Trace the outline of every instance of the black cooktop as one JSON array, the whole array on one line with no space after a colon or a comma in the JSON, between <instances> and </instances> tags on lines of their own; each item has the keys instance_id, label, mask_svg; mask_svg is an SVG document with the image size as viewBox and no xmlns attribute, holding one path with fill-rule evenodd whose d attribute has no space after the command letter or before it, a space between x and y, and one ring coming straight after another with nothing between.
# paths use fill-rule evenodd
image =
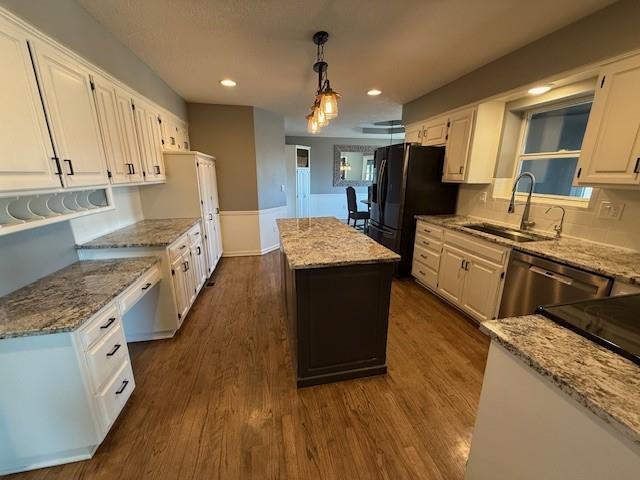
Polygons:
<instances>
[{"instance_id":1,"label":"black cooktop","mask_svg":"<svg viewBox=\"0 0 640 480\"><path fill-rule=\"evenodd\" d=\"M627 358L640 365L640 294L609 297L557 305L539 307L538 312L558 323L595 342Z\"/></svg>"}]
</instances>

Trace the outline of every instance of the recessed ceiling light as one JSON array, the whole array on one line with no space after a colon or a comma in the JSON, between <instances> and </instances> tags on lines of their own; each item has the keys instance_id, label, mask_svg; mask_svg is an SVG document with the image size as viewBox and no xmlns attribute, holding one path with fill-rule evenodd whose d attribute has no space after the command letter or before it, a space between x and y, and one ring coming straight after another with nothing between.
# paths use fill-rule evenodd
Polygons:
<instances>
[{"instance_id":1,"label":"recessed ceiling light","mask_svg":"<svg viewBox=\"0 0 640 480\"><path fill-rule=\"evenodd\" d=\"M220 81L220 84L226 87L234 87L236 86L236 82L230 79L224 79Z\"/></svg>"},{"instance_id":2,"label":"recessed ceiling light","mask_svg":"<svg viewBox=\"0 0 640 480\"><path fill-rule=\"evenodd\" d=\"M552 89L552 85L543 85L541 86L533 87L528 90L528 93L532 95L540 95L546 93Z\"/></svg>"},{"instance_id":3,"label":"recessed ceiling light","mask_svg":"<svg viewBox=\"0 0 640 480\"><path fill-rule=\"evenodd\" d=\"M367 92L367 94L370 96L377 96L381 94L382 92L380 90L376 89L372 89Z\"/></svg>"}]
</instances>

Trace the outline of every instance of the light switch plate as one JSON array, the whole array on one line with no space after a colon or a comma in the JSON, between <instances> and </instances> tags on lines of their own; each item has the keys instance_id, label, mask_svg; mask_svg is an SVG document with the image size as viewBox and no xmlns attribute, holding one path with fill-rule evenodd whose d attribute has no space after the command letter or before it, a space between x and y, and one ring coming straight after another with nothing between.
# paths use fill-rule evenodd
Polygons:
<instances>
[{"instance_id":1,"label":"light switch plate","mask_svg":"<svg viewBox=\"0 0 640 480\"><path fill-rule=\"evenodd\" d=\"M482 204L486 204L487 200L487 192L485 191L480 195L479 200Z\"/></svg>"},{"instance_id":2,"label":"light switch plate","mask_svg":"<svg viewBox=\"0 0 640 480\"><path fill-rule=\"evenodd\" d=\"M598 212L598 218L603 219L618 220L621 218L622 214L625 204L619 202L601 201Z\"/></svg>"}]
</instances>

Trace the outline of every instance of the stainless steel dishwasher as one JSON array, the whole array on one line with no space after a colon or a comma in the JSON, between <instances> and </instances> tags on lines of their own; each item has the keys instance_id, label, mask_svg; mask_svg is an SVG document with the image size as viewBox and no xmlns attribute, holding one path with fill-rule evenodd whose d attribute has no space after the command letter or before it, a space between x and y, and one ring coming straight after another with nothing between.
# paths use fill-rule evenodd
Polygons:
<instances>
[{"instance_id":1,"label":"stainless steel dishwasher","mask_svg":"<svg viewBox=\"0 0 640 480\"><path fill-rule=\"evenodd\" d=\"M510 317L535 313L538 306L557 304L608 296L611 289L612 279L539 257L514 250L511 252L499 314L499 318Z\"/></svg>"}]
</instances>

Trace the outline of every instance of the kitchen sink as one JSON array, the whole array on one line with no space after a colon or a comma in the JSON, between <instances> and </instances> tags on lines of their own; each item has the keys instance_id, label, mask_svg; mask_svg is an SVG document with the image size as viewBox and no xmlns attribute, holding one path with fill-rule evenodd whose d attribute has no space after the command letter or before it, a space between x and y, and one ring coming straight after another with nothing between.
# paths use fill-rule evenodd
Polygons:
<instances>
[{"instance_id":1,"label":"kitchen sink","mask_svg":"<svg viewBox=\"0 0 640 480\"><path fill-rule=\"evenodd\" d=\"M545 236L506 227L484 223L480 223L478 224L469 224L463 226L466 228L497 236L511 240L520 243L526 242L550 240L550 238Z\"/></svg>"}]
</instances>

